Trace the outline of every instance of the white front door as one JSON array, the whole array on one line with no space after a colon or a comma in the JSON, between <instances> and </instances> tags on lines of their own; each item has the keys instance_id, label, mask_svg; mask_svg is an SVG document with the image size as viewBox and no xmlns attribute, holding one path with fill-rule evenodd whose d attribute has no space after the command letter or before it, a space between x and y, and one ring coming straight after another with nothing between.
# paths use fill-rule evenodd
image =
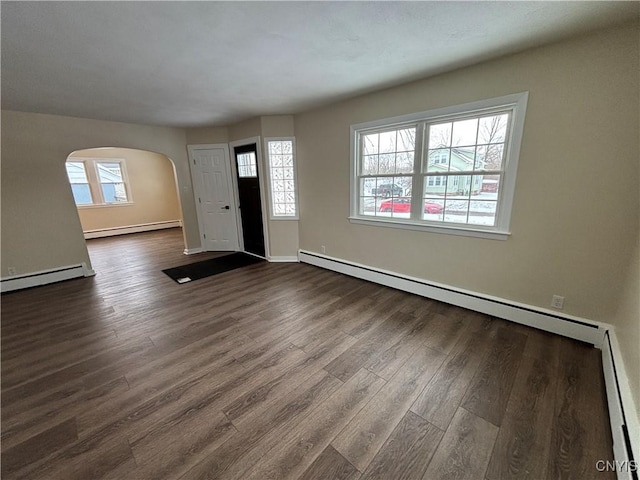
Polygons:
<instances>
[{"instance_id":1,"label":"white front door","mask_svg":"<svg viewBox=\"0 0 640 480\"><path fill-rule=\"evenodd\" d=\"M190 163L203 249L207 251L234 251L238 249L237 219L235 201L231 187L230 163L227 145L201 145L196 146L189 146Z\"/></svg>"}]
</instances>

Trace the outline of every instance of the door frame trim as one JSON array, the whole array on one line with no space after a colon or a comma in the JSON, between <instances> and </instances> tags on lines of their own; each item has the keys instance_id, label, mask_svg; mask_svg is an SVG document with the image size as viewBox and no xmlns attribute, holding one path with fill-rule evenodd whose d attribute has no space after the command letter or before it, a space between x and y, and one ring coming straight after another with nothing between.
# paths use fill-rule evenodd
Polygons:
<instances>
[{"instance_id":1,"label":"door frame trim","mask_svg":"<svg viewBox=\"0 0 640 480\"><path fill-rule=\"evenodd\" d=\"M229 144L225 143L220 143L216 144L187 144L189 169L191 174L192 190L193 199L195 204L198 223L200 248L190 249L196 252L201 252L208 251L203 240L203 224L202 220L201 203L195 200L200 195L197 191L198 185L194 176L193 159L193 154L196 150L219 149L223 149L225 153L227 161L232 165L236 162L231 162ZM231 199L232 207L237 212L237 186L234 180L234 176L231 170L227 170L227 180L232 190ZM236 231L239 224L237 214L234 219L236 224ZM240 249L240 243L243 239L238 237L238 249Z\"/></svg>"},{"instance_id":2,"label":"door frame trim","mask_svg":"<svg viewBox=\"0 0 640 480\"><path fill-rule=\"evenodd\" d=\"M256 143L256 156L260 193L263 224L263 232L265 248L265 259L269 258L270 254L269 235L269 215L268 210L265 179L266 171L263 161L262 149L260 136L255 136L233 141L228 143L231 167L232 183L238 221L237 223L239 247L241 251L245 252L241 217L242 213L239 207L239 195L237 178L237 168L234 149L240 147ZM232 158L231 153L234 154Z\"/></svg>"}]
</instances>

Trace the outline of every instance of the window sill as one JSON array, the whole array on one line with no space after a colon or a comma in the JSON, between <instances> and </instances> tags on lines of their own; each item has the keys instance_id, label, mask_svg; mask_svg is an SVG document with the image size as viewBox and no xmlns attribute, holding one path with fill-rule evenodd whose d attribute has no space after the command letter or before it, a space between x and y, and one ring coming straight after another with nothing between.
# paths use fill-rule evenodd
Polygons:
<instances>
[{"instance_id":1,"label":"window sill","mask_svg":"<svg viewBox=\"0 0 640 480\"><path fill-rule=\"evenodd\" d=\"M279 220L288 221L298 221L300 217L296 216L272 216L271 215L270 220L275 221L281 221Z\"/></svg>"},{"instance_id":2,"label":"window sill","mask_svg":"<svg viewBox=\"0 0 640 480\"><path fill-rule=\"evenodd\" d=\"M447 225L439 226L407 222L403 222L396 220L392 221L388 220L363 218L364 217L352 217L348 217L350 223L391 228L396 228L442 234L464 236L497 240L506 240L511 236L510 232L491 230L474 229Z\"/></svg>"},{"instance_id":3,"label":"window sill","mask_svg":"<svg viewBox=\"0 0 640 480\"><path fill-rule=\"evenodd\" d=\"M119 202L117 203L109 203L99 204L81 205L77 205L78 210L79 209L91 209L95 208L116 207L133 206L135 202Z\"/></svg>"}]
</instances>

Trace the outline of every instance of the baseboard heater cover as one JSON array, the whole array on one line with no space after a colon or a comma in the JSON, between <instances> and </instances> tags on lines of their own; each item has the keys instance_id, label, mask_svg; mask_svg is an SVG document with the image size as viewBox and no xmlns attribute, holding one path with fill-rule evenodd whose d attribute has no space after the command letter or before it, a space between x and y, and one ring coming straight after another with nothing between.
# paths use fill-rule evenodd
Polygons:
<instances>
[{"instance_id":1,"label":"baseboard heater cover","mask_svg":"<svg viewBox=\"0 0 640 480\"><path fill-rule=\"evenodd\" d=\"M266 259L270 262L275 263L297 263L300 261L299 260L298 256L270 256Z\"/></svg>"},{"instance_id":2,"label":"baseboard heater cover","mask_svg":"<svg viewBox=\"0 0 640 480\"><path fill-rule=\"evenodd\" d=\"M147 223L127 226L114 227L102 229L88 230L83 232L85 239L99 238L113 236L150 231L172 228L181 227L183 222L180 220L173 220L171 221L167 221Z\"/></svg>"},{"instance_id":3,"label":"baseboard heater cover","mask_svg":"<svg viewBox=\"0 0 640 480\"><path fill-rule=\"evenodd\" d=\"M626 372L619 354L619 348L615 334L612 329L605 332L605 339L602 350L603 369L612 435L615 465L601 465L602 468L615 468L618 480L638 480L638 470L640 466L640 422L636 415Z\"/></svg>"},{"instance_id":4,"label":"baseboard heater cover","mask_svg":"<svg viewBox=\"0 0 640 480\"><path fill-rule=\"evenodd\" d=\"M73 265L15 276L0 279L0 290L2 293L34 287L48 284L75 278L92 276L96 273L91 269L90 270L84 262L81 264Z\"/></svg>"},{"instance_id":5,"label":"baseboard heater cover","mask_svg":"<svg viewBox=\"0 0 640 480\"><path fill-rule=\"evenodd\" d=\"M306 263L422 296L536 328L592 344L598 348L602 346L605 331L611 327L606 324L544 310L535 307L477 293L413 277L312 252L299 250L299 262Z\"/></svg>"}]
</instances>

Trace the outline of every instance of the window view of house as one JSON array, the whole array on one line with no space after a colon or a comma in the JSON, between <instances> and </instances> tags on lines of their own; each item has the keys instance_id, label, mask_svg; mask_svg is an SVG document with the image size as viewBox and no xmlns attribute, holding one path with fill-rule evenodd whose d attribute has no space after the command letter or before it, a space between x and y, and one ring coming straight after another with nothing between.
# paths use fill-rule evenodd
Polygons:
<instances>
[{"instance_id":1,"label":"window view of house","mask_svg":"<svg viewBox=\"0 0 640 480\"><path fill-rule=\"evenodd\" d=\"M422 218L426 220L444 222L491 226L495 225L501 178L503 174L503 157L509 121L509 113L502 113L493 115L437 124L428 125L428 151L424 192L424 201L440 206L437 213L425 211Z\"/></svg>"}]
</instances>

